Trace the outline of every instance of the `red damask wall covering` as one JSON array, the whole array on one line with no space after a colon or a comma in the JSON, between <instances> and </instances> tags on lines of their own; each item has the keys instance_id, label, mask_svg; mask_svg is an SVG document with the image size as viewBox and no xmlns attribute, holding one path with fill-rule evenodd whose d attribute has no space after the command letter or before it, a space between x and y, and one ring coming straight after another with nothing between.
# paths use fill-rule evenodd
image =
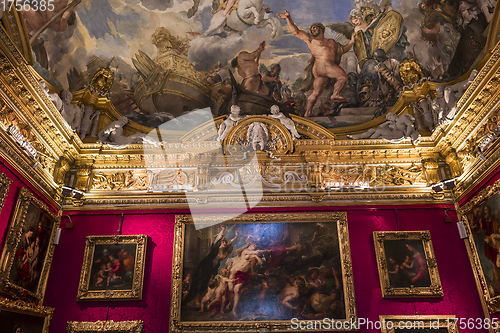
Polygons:
<instances>
[{"instance_id":1,"label":"red damask wall covering","mask_svg":"<svg viewBox=\"0 0 500 333\"><path fill-rule=\"evenodd\" d=\"M456 223L456 216L450 213L455 223L444 224L444 206L428 206L408 207L380 207L372 209L348 207L333 207L320 209L326 211L347 211L352 257L357 308L359 317L368 318L373 321L377 320L379 315L453 314L459 317L482 317L481 305L463 241L459 239ZM63 230L60 243L56 248L52 269L48 284L45 304L56 308L50 332L64 332L66 321L123 320L144 320L147 333L159 333L168 332L168 322L169 318L173 235L175 214L188 211L162 211L155 214L148 212L124 212L123 234L149 234L145 275L143 300L136 302L76 302L76 298L85 245L85 237L89 235L115 235L118 227L121 211L71 213L74 226L73 230ZM439 299L382 299L374 250L372 231L430 230L445 298ZM258 212L268 212L293 211L284 209L259 209ZM314 211L311 209L300 209L300 212ZM66 223L67 219L63 219L62 226Z\"/></svg>"},{"instance_id":2,"label":"red damask wall covering","mask_svg":"<svg viewBox=\"0 0 500 333\"><path fill-rule=\"evenodd\" d=\"M64 226L69 219L63 217L62 224L63 230L60 242L56 247L45 298L44 305L56 307L50 332L59 333L65 332L66 321L125 320L144 320L146 333L161 333L168 332L171 280L174 220L176 214L189 213L186 210L132 211L111 211L80 212L70 212L75 228L66 230ZM461 318L482 318L483 314L476 286L464 243L459 237L456 225L456 215L450 211L454 223L444 224L444 209L449 206L387 206L373 207L366 206L307 208L259 208L252 211L262 213L329 211L347 211L357 309L359 317L376 321L379 315L422 315L451 314ZM143 301L134 302L76 302L76 298L84 252L86 235L116 235L121 212L125 213L122 234L148 234L148 244L144 283ZM445 297L436 299L382 299L372 236L373 231L391 231L430 230ZM36 194L36 190L26 184L18 174L0 163L0 169L13 181L0 217L3 245L19 187L26 187ZM480 187L488 185L496 179L486 180ZM460 332L482 332L479 330L463 330ZM365 327L361 332L368 332Z\"/></svg>"}]
</instances>

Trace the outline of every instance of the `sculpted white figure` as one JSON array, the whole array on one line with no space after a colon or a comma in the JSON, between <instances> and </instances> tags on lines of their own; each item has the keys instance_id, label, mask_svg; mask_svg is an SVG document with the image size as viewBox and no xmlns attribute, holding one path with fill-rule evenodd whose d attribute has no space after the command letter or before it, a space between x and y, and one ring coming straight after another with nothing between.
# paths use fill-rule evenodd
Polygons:
<instances>
[{"instance_id":1,"label":"sculpted white figure","mask_svg":"<svg viewBox=\"0 0 500 333\"><path fill-rule=\"evenodd\" d=\"M416 131L414 123L415 122L415 118L409 114L403 114L398 117L394 112L389 112L386 116L387 121L380 125L375 129L371 129L363 133L355 135L346 135L350 139L364 139L368 138L373 139L381 138L393 143L398 143L406 139L411 139L414 144L418 144L420 140L420 134Z\"/></svg>"},{"instance_id":2,"label":"sculpted white figure","mask_svg":"<svg viewBox=\"0 0 500 333\"><path fill-rule=\"evenodd\" d=\"M54 104L56 108L57 108L60 112L63 105L63 103L61 99L58 94L49 92L49 88L46 85L45 81L42 79L38 81L40 86L45 93Z\"/></svg>"},{"instance_id":3,"label":"sculpted white figure","mask_svg":"<svg viewBox=\"0 0 500 333\"><path fill-rule=\"evenodd\" d=\"M250 124L250 125L247 131L247 138L248 142L254 151L260 150L265 152L269 136L269 133L267 128L264 123L258 122L254 122Z\"/></svg>"},{"instance_id":4,"label":"sculpted white figure","mask_svg":"<svg viewBox=\"0 0 500 333\"><path fill-rule=\"evenodd\" d=\"M289 130L291 134L293 139L298 139L301 137L300 136L296 129L295 125L292 119L288 118L281 112L280 111L279 106L275 105L272 105L270 109L271 113L267 116L278 120Z\"/></svg>"},{"instance_id":5,"label":"sculpted white figure","mask_svg":"<svg viewBox=\"0 0 500 333\"><path fill-rule=\"evenodd\" d=\"M456 106L459 99L465 92L468 87L474 80L478 72L475 68L466 80L457 83L453 85L447 86L444 89L444 99L446 104L449 111L446 116L447 120L452 120L455 116L457 110Z\"/></svg>"},{"instance_id":6,"label":"sculpted white figure","mask_svg":"<svg viewBox=\"0 0 500 333\"><path fill-rule=\"evenodd\" d=\"M218 136L217 140L222 141L223 141L231 129L236 125L237 125L238 121L244 118L245 117L240 115L241 110L239 106L237 105L232 105L230 110L230 114L221 124L218 131Z\"/></svg>"},{"instance_id":7,"label":"sculpted white figure","mask_svg":"<svg viewBox=\"0 0 500 333\"><path fill-rule=\"evenodd\" d=\"M444 98L444 93L445 85L440 85L436 87L436 89L437 97L432 100L430 104L433 114L434 112L437 116L437 125L439 125L449 123L450 120L447 117L448 114L450 110L449 110Z\"/></svg>"},{"instance_id":8,"label":"sculpted white figure","mask_svg":"<svg viewBox=\"0 0 500 333\"><path fill-rule=\"evenodd\" d=\"M98 137L98 142L105 143L112 145L119 149L123 148L130 144L137 143L142 143L159 144L154 140L147 137L146 134L138 132L130 136L125 136L123 133L123 128L128 122L128 118L123 116L117 120L113 122L99 132Z\"/></svg>"},{"instance_id":9,"label":"sculpted white figure","mask_svg":"<svg viewBox=\"0 0 500 333\"><path fill-rule=\"evenodd\" d=\"M81 120L80 135L81 140L83 141L87 135L91 132L93 123L97 121L98 120L98 116L100 113L100 111L94 111L92 106L83 106L82 104L83 110L83 115Z\"/></svg>"},{"instance_id":10,"label":"sculpted white figure","mask_svg":"<svg viewBox=\"0 0 500 333\"><path fill-rule=\"evenodd\" d=\"M63 102L63 106L61 110L61 114L69 126L74 130L79 132L81 123L82 114L82 110L83 106L79 107L71 103L71 101L73 96L71 92L67 90L63 90L61 95Z\"/></svg>"},{"instance_id":11,"label":"sculpted white figure","mask_svg":"<svg viewBox=\"0 0 500 333\"><path fill-rule=\"evenodd\" d=\"M423 126L427 127L431 132L434 130L435 126L434 118L433 116L432 109L428 106L430 105L430 101L426 99L426 100L421 101L418 105L416 101L412 101L411 104L413 108L414 112L414 114L420 113L422 117L423 122ZM427 96L430 98L429 94ZM437 119L436 122L437 124Z\"/></svg>"}]
</instances>

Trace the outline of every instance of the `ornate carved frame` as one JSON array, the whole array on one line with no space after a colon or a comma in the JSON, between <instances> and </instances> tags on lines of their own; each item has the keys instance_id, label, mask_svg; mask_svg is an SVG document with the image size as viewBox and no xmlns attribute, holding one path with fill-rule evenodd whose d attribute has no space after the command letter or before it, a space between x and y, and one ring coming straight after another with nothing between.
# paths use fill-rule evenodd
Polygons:
<instances>
[{"instance_id":1,"label":"ornate carved frame","mask_svg":"<svg viewBox=\"0 0 500 333\"><path fill-rule=\"evenodd\" d=\"M379 276L383 298L430 297L442 297L444 296L440 280L433 248L429 231L396 231L394 232L375 232L373 233ZM396 288L390 286L389 275L386 261L384 240L420 240L422 241L428 268L431 283L430 287L415 287L415 286Z\"/></svg>"},{"instance_id":2,"label":"ornate carved frame","mask_svg":"<svg viewBox=\"0 0 500 333\"><path fill-rule=\"evenodd\" d=\"M60 218L50 211L49 207L35 197L26 188L21 188L19 196L17 200L13 217L11 222L8 236L2 253L0 271L0 292L8 294L14 298L41 304L43 301L46 286L54 251L54 246L53 241L55 237L56 231L60 223ZM14 262L15 252L22 236L22 231L26 217L28 208L31 203L53 221L51 234L49 239L49 243L40 275L40 279L35 294L9 281L9 276Z\"/></svg>"},{"instance_id":3,"label":"ornate carved frame","mask_svg":"<svg viewBox=\"0 0 500 333\"><path fill-rule=\"evenodd\" d=\"M407 325L409 322L412 327L416 327L424 329L448 329L449 333L459 333L459 323L454 315L450 315L412 316L408 316L392 315L384 316L380 315L379 319L382 324L381 331L383 333L394 333L396 328L398 328L400 323L403 322L403 328L409 326ZM386 324L391 322L391 325ZM419 326L413 326L414 325L421 325ZM390 328L386 326L392 326Z\"/></svg>"},{"instance_id":4,"label":"ornate carved frame","mask_svg":"<svg viewBox=\"0 0 500 333\"><path fill-rule=\"evenodd\" d=\"M108 321L84 322L68 321L67 324L66 333L76 333L80 332L85 333L101 332L128 333L139 333L143 332L144 328L144 324L142 320L130 321L125 321L115 322L112 320Z\"/></svg>"},{"instance_id":5,"label":"ornate carved frame","mask_svg":"<svg viewBox=\"0 0 500 333\"><path fill-rule=\"evenodd\" d=\"M34 306L33 304L27 303L20 301L10 301L6 299L0 298L0 311L14 312L32 316L43 317L45 318L44 324L43 328L42 333L49 333L49 328L50 324L53 314L54 308L47 307L41 306Z\"/></svg>"},{"instance_id":6,"label":"ornate carved frame","mask_svg":"<svg viewBox=\"0 0 500 333\"><path fill-rule=\"evenodd\" d=\"M87 236L85 251L77 296L77 301L96 301L125 300L142 300L143 283L147 243L147 235L119 235L117 236ZM89 285L91 277L92 263L94 257L95 245L117 245L119 244L135 244L137 245L133 278L132 289L122 290L89 290Z\"/></svg>"},{"instance_id":7,"label":"ornate carved frame","mask_svg":"<svg viewBox=\"0 0 500 333\"><path fill-rule=\"evenodd\" d=\"M481 266L476 246L473 238L469 220L468 220L467 215L496 194L500 192L500 180L497 180L494 184L487 187L481 191L464 205L458 211L462 216L467 232L468 237L465 241L469 257L474 274L477 286L480 291L480 296L485 302L490 313L495 313L500 311L500 295L491 298L487 285L483 270Z\"/></svg>"},{"instance_id":8,"label":"ornate carved frame","mask_svg":"<svg viewBox=\"0 0 500 333\"><path fill-rule=\"evenodd\" d=\"M245 321L223 322L181 322L182 275L183 267L184 247L185 225L194 223L192 217L188 215L177 215L175 224L173 268L172 275L172 286L170 320L170 332L254 332L267 329L276 332L291 331L291 321ZM335 212L333 213L310 213L288 214L244 214L234 218L230 217L207 215L197 217L196 222L202 224L213 225L225 219L228 223L258 223L281 222L287 223L308 222L336 223L339 240L339 247L341 260L344 291L346 319L338 321L357 322L357 317L355 301L349 238L346 212Z\"/></svg>"},{"instance_id":9,"label":"ornate carved frame","mask_svg":"<svg viewBox=\"0 0 500 333\"><path fill-rule=\"evenodd\" d=\"M5 200L9 191L10 186L12 182L12 180L7 177L4 173L0 172L0 213L4 205L5 201Z\"/></svg>"}]
</instances>

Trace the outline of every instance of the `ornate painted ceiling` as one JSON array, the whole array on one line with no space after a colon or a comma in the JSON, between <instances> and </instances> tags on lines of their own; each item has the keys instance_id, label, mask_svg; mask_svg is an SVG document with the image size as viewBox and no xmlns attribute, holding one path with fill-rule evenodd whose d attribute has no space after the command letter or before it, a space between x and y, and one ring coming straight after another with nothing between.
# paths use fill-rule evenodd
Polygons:
<instances>
[{"instance_id":1,"label":"ornate painted ceiling","mask_svg":"<svg viewBox=\"0 0 500 333\"><path fill-rule=\"evenodd\" d=\"M260 71L270 96L287 107L290 112L301 116L305 115L326 128L341 129L333 132L352 134L360 127L349 127L381 117L395 105L405 88L426 78L433 82L449 82L463 75L484 56L488 28L493 16L495 1L478 2L457 0L437 1L384 0L379 3L369 0L352 1L308 0L242 0L225 18L223 10L218 11L219 0L169 1L152 1L57 0L53 12L25 11L23 15L30 38L37 72L55 87L75 92L85 87L100 68L109 67L114 75L109 97L119 113L142 125L154 127L196 109L209 108L214 116L229 113L224 103L230 93L230 87L224 84L231 70L238 82L245 86L241 72L231 67L230 61L244 51L255 52L263 41L266 45L255 61L260 67ZM308 65L312 55L305 41L291 34L285 19L278 19L277 14L289 12L294 23L306 33L315 22L323 24L326 38L332 38L341 45L347 45L353 34L354 46L340 58L340 48L334 62L342 68L330 73L315 76L331 80L312 89L312 70ZM191 130L209 118L186 116L174 124L183 130ZM400 69L399 65L410 60L418 63L418 77L410 80L408 70ZM333 90L335 82L345 75L349 78L337 99ZM313 106L307 105L312 93L319 95ZM59 11L64 13L44 27ZM279 65L279 71L270 72L272 65ZM379 72L382 65L385 69L384 73Z\"/></svg>"}]
</instances>

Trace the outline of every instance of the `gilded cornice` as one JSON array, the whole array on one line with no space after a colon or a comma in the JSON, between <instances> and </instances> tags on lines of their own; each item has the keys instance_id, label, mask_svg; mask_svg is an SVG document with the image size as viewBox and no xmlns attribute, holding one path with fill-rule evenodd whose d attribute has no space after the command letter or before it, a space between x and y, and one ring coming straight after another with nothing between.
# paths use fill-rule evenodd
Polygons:
<instances>
[{"instance_id":1,"label":"gilded cornice","mask_svg":"<svg viewBox=\"0 0 500 333\"><path fill-rule=\"evenodd\" d=\"M132 205L145 204L149 207L166 204L187 206L186 198L175 193L136 193L145 186L136 185L120 187L120 194L115 193L105 184L95 191L94 178L126 177L125 172L133 171L127 178L147 172L158 173L159 169L183 171L191 182L208 182L222 175L218 170L242 168L247 162L233 163L229 168L225 157L220 154L222 146L216 139L217 129L225 117L218 117L182 135L180 131L165 132L168 141L159 147L137 144L130 145L125 149L117 150L106 144L84 143L65 123L60 113L38 85L39 76L27 62L25 54L16 45L23 45L22 36L15 42L0 25L0 88L7 103L36 134L36 142L45 158L42 167L33 170L33 162L16 147L10 147L13 143L3 131L0 137L1 153L7 160L12 161L21 172L48 197L56 195L57 183L70 185L87 191L85 200L71 203L91 207L107 205ZM417 167L425 169L426 181L411 185L392 184L382 193L376 193L374 188L356 193L349 192L284 195L276 193L264 193L263 204L275 205L281 203L302 202L306 204L362 204L368 201L394 203L401 199L435 203L438 195L431 193L429 185L441 179L443 173L460 181L456 193L460 199L491 170L499 164L500 152L496 146L488 151L485 162L479 160L474 150L485 120L493 115L500 98L500 44L492 45L496 38L488 38L485 57L477 64L478 75L457 103L458 112L451 124L439 126L433 133L422 131L420 141L416 146L408 140L395 145L381 139L346 140L346 134L355 134L380 125L386 118L381 117L359 125L328 130L308 119L291 115L301 138L291 141L287 136L287 149L277 149L273 155L257 151L259 167L263 170L267 167L280 167L289 171L293 168L309 168L308 188L320 188L323 181L314 168L320 169L325 166L340 166L350 170L355 166L366 169L384 166L388 169ZM436 83L425 81L406 88L391 111L398 114L413 113L410 102L418 100L427 94L435 95ZM74 93L74 103L92 105L101 112L106 121L112 121L121 116L110 100L86 89ZM148 133L154 129L130 122L124 130L127 135L137 131ZM210 194L206 202L231 202L235 198ZM497 36L500 29L500 20L495 19L490 28L490 36ZM50 169L50 163L65 166L68 175ZM279 128L279 122L267 121L284 137L285 130ZM462 77L448 84L459 82L468 77L469 73ZM280 184L287 183L281 174ZM67 183L69 178L75 179L72 184ZM239 132L241 142L244 130ZM495 17L500 14L497 7Z\"/></svg>"},{"instance_id":2,"label":"gilded cornice","mask_svg":"<svg viewBox=\"0 0 500 333\"><path fill-rule=\"evenodd\" d=\"M419 192L411 189L407 192L401 191L386 191L379 193L369 193L360 191L359 193L347 192L341 192L337 193L324 191L308 193L295 193L275 194L267 193L262 196L249 194L243 198L230 192L222 193L213 193L206 195L189 194L186 198L185 194L172 194L168 196L154 193L126 194L112 194L104 196L96 194L87 194L82 202L66 198L65 205L65 211L106 210L114 209L125 210L135 210L139 205L143 209L162 209L166 208L173 209L208 209L228 207L228 203L233 203L249 204L256 207L291 207L352 206L372 204L373 205L393 205L452 204L451 194L434 194L422 187Z\"/></svg>"}]
</instances>

